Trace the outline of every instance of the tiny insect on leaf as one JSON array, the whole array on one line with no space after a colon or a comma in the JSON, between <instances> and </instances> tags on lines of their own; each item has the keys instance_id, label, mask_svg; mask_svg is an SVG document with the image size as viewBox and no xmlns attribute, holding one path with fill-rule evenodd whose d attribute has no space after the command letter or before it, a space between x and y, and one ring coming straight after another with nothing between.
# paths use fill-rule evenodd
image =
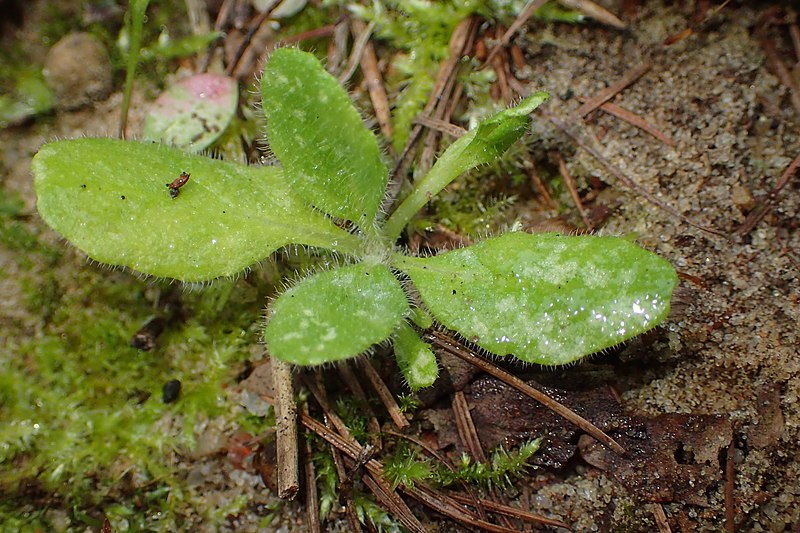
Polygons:
<instances>
[{"instance_id":1,"label":"tiny insect on leaf","mask_svg":"<svg viewBox=\"0 0 800 533\"><path fill-rule=\"evenodd\" d=\"M173 199L177 197L180 193L180 188L184 186L188 182L190 178L190 174L185 172L181 172L180 176L174 180L170 183L166 184L169 189L170 195Z\"/></svg>"}]
</instances>

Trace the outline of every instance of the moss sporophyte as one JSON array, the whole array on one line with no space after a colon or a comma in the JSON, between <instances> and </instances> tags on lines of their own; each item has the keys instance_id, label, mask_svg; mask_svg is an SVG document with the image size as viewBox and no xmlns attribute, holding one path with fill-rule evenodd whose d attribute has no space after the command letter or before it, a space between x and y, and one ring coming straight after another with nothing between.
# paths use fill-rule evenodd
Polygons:
<instances>
[{"instance_id":1,"label":"moss sporophyte","mask_svg":"<svg viewBox=\"0 0 800 533\"><path fill-rule=\"evenodd\" d=\"M298 365L313 365L354 357L389 339L407 381L413 389L432 385L438 373L436 357L417 332L435 321L491 353L545 365L566 364L640 334L666 319L677 276L670 263L623 238L513 232L488 238L472 246L429 257L412 257L395 245L408 222L436 194L464 172L497 159L528 130L531 112L549 97L540 91L486 120L451 144L426 176L418 180L387 218L381 212L389 176L376 137L365 125L343 89L312 54L289 48L274 51L265 68L260 87L270 147L280 166L247 167L188 153L161 144L89 138L51 142L42 147L33 162L39 213L46 222L94 260L151 275L194 283L238 274L287 244L327 249L341 258L341 265L317 272L299 281L272 302L264 336L271 355ZM164 190L164 182L175 184L173 199ZM192 181L176 184L183 172ZM336 222L350 221L351 232Z\"/></svg>"}]
</instances>

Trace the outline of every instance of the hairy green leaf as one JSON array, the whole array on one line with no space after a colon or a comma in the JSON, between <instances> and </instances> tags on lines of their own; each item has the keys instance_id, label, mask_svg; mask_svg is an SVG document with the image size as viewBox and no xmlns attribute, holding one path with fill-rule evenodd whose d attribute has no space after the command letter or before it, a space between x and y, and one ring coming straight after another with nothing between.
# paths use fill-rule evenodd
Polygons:
<instances>
[{"instance_id":1,"label":"hairy green leaf","mask_svg":"<svg viewBox=\"0 0 800 533\"><path fill-rule=\"evenodd\" d=\"M506 109L479 124L448 147L428 174L416 184L412 192L398 207L386 223L384 233L391 238L396 239L414 215L431 199L461 174L480 165L493 162L524 134L530 122L529 114L550 97L545 92L536 92L521 101L517 106Z\"/></svg>"},{"instance_id":2,"label":"hairy green leaf","mask_svg":"<svg viewBox=\"0 0 800 533\"><path fill-rule=\"evenodd\" d=\"M387 267L377 264L361 263L326 271L305 279L282 294L271 306L271 316L265 329L265 339L271 355L298 365L314 365L354 357L388 338L409 311L408 302L398 281Z\"/></svg>"},{"instance_id":3,"label":"hairy green leaf","mask_svg":"<svg viewBox=\"0 0 800 533\"><path fill-rule=\"evenodd\" d=\"M571 236L514 232L486 240L468 248L451 251L434 257L398 259L398 266L409 275L426 305L439 322L490 352L500 355L512 354L521 360L547 365L566 364L645 332L664 320L668 314L672 291L677 282L675 270L667 261L624 239L613 237Z\"/></svg>"},{"instance_id":4,"label":"hairy green leaf","mask_svg":"<svg viewBox=\"0 0 800 533\"><path fill-rule=\"evenodd\" d=\"M283 166L294 190L312 205L328 214L354 222L363 229L371 228L383 199L388 178L387 170L382 160L376 137L367 129L338 81L325 71L314 56L296 49L284 48L273 52L266 66L261 83L262 102L266 120L270 147Z\"/></svg>"},{"instance_id":5,"label":"hairy green leaf","mask_svg":"<svg viewBox=\"0 0 800 533\"><path fill-rule=\"evenodd\" d=\"M409 386L413 390L418 390L433 385L438 376L439 369L435 355L432 351L429 344L423 341L412 327L406 323L402 323L394 338L394 350L398 365Z\"/></svg>"},{"instance_id":6,"label":"hairy green leaf","mask_svg":"<svg viewBox=\"0 0 800 533\"><path fill-rule=\"evenodd\" d=\"M266 257L278 248L291 243L347 249L353 236L338 228L323 216L307 208L300 199L291 194L278 168L250 168L183 152L163 145L110 139L75 139L45 144L33 160L38 211L46 222L74 245L99 262L128 267L142 273L188 281L200 281L237 273ZM167 186L183 172L192 176L173 199Z\"/></svg>"}]
</instances>

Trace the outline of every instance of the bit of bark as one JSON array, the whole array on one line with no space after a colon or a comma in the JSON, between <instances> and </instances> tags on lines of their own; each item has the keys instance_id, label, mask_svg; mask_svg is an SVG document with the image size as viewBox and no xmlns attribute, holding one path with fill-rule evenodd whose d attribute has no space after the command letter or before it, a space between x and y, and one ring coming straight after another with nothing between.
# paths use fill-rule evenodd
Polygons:
<instances>
[{"instance_id":1,"label":"bit of bark","mask_svg":"<svg viewBox=\"0 0 800 533\"><path fill-rule=\"evenodd\" d=\"M625 458L613 454L586 435L579 437L578 446L582 458L591 465L609 474L641 500L660 503L665 502L677 502L704 507L710 505L708 496L710 488L724 483L720 469L720 452L726 450L733 437L733 430L726 415L694 415L669 413L650 417L632 415L632 421L643 424L639 432L619 432L618 437L630 452Z\"/></svg>"},{"instance_id":2,"label":"bit of bark","mask_svg":"<svg viewBox=\"0 0 800 533\"><path fill-rule=\"evenodd\" d=\"M381 132L386 140L391 140L393 136L393 129L388 99L379 67L374 47L371 42L367 42L360 60L360 64ZM356 41L367 31L367 27L362 21L354 19L350 24Z\"/></svg>"},{"instance_id":3,"label":"bit of bark","mask_svg":"<svg viewBox=\"0 0 800 533\"><path fill-rule=\"evenodd\" d=\"M524 69L527 65L527 63L522 50L518 45L512 44L510 47L510 53L512 61L514 65L514 69L518 71Z\"/></svg>"},{"instance_id":4,"label":"bit of bark","mask_svg":"<svg viewBox=\"0 0 800 533\"><path fill-rule=\"evenodd\" d=\"M566 529L570 529L569 525L558 520L549 518L527 511L485 499L480 499L480 504L487 510L491 512L504 515L531 523L538 523ZM449 493L450 497L457 502L471 506L475 505L471 498L465 496L457 493Z\"/></svg>"},{"instance_id":5,"label":"bit of bark","mask_svg":"<svg viewBox=\"0 0 800 533\"><path fill-rule=\"evenodd\" d=\"M746 235L755 228L756 225L766 216L778 199L783 189L797 172L800 167L800 154L798 154L782 174L776 185L768 194L766 200L758 203L748 215L745 221L740 227L736 229L736 233L742 236Z\"/></svg>"},{"instance_id":6,"label":"bit of bark","mask_svg":"<svg viewBox=\"0 0 800 533\"><path fill-rule=\"evenodd\" d=\"M652 65L650 62L644 62L625 73L621 78L589 99L570 115L568 119L569 122L574 122L596 109L619 93L642 76L651 69Z\"/></svg>"},{"instance_id":7,"label":"bit of bark","mask_svg":"<svg viewBox=\"0 0 800 533\"><path fill-rule=\"evenodd\" d=\"M636 127L648 133L657 139L672 147L676 147L676 142L668 135L662 132L653 125L643 118L628 110L611 102L605 102L598 108L627 122ZM588 101L587 99L578 97L579 101L584 102Z\"/></svg>"},{"instance_id":8,"label":"bit of bark","mask_svg":"<svg viewBox=\"0 0 800 533\"><path fill-rule=\"evenodd\" d=\"M591 221L588 216L580 198L574 179L568 169L565 161L562 155L558 152L557 157L559 172L568 190L587 229L591 231L594 229Z\"/></svg>"},{"instance_id":9,"label":"bit of bark","mask_svg":"<svg viewBox=\"0 0 800 533\"><path fill-rule=\"evenodd\" d=\"M549 0L534 0L521 12L499 41L491 50L483 64L482 68L490 64L494 58L500 51L504 47L508 44L514 35L538 9L542 7Z\"/></svg>"},{"instance_id":10,"label":"bit of bark","mask_svg":"<svg viewBox=\"0 0 800 533\"><path fill-rule=\"evenodd\" d=\"M554 400L542 392L535 389L520 379L464 349L453 339L439 332L431 332L425 336L428 341L448 352L465 360L542 404L572 423L621 456L627 455L625 449L613 439L590 422L562 404Z\"/></svg>"},{"instance_id":11,"label":"bit of bark","mask_svg":"<svg viewBox=\"0 0 800 533\"><path fill-rule=\"evenodd\" d=\"M748 445L752 449L768 449L777 445L786 429L784 415L781 407L782 389L781 384L774 382L766 382L758 387L756 394L757 421L748 428L746 433Z\"/></svg>"},{"instance_id":12,"label":"bit of bark","mask_svg":"<svg viewBox=\"0 0 800 533\"><path fill-rule=\"evenodd\" d=\"M398 428L403 429L407 428L410 424L401 411L394 398L391 392L381 378L371 363L367 358L362 358L364 373L386 408L390 416Z\"/></svg>"},{"instance_id":13,"label":"bit of bark","mask_svg":"<svg viewBox=\"0 0 800 533\"><path fill-rule=\"evenodd\" d=\"M622 30L626 29L626 24L612 13L595 3L589 0L558 0L562 5L580 11L585 15L597 21L618 29Z\"/></svg>"},{"instance_id":14,"label":"bit of bark","mask_svg":"<svg viewBox=\"0 0 800 533\"><path fill-rule=\"evenodd\" d=\"M421 125L433 130L450 135L456 138L460 137L467 133L467 130L457 125L438 119L421 115L414 119L413 124Z\"/></svg>"},{"instance_id":15,"label":"bit of bark","mask_svg":"<svg viewBox=\"0 0 800 533\"><path fill-rule=\"evenodd\" d=\"M657 504L653 504L653 510L654 516L659 533L671 533L671 529L668 522L667 517L663 508L661 504L655 503Z\"/></svg>"},{"instance_id":16,"label":"bit of bark","mask_svg":"<svg viewBox=\"0 0 800 533\"><path fill-rule=\"evenodd\" d=\"M293 392L291 365L272 356L270 362L272 369L273 387L276 392L275 410L276 414L276 431L278 474L278 496L283 499L291 500L296 496L299 489L298 454L297 413Z\"/></svg>"}]
</instances>

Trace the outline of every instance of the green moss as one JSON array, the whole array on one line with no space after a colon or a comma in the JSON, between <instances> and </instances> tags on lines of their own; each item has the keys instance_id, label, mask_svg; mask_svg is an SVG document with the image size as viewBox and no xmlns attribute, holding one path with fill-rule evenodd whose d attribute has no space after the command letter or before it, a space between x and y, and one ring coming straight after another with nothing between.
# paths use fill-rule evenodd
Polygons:
<instances>
[{"instance_id":1,"label":"green moss","mask_svg":"<svg viewBox=\"0 0 800 533\"><path fill-rule=\"evenodd\" d=\"M188 320L171 324L152 352L139 352L128 345L129 337L154 313L148 293L167 288L144 284L127 274L111 274L54 252L39 240L36 222L8 217L15 209L0 209L4 215L1 244L21 266L51 264L44 274L38 269L21 274L19 296L37 324L27 336L2 324L0 336L8 339L7 349L0 353L0 487L4 502L0 509L0 531L59 530L63 527L95 527L104 513L116 528L174 530L182 517L194 512L202 496L182 489L175 451L193 448L196 423L217 416L233 417L243 411L226 396L224 386L233 382L232 366L249 355L248 347L258 343L258 316L263 306L263 288L241 283L221 283L209 289L186 294L183 298ZM182 381L182 396L173 404L162 403L162 387L170 378ZM241 508L244 500L238 499L208 518L216 521ZM54 520L50 514L33 510L46 503L68 511Z\"/></svg>"}]
</instances>

